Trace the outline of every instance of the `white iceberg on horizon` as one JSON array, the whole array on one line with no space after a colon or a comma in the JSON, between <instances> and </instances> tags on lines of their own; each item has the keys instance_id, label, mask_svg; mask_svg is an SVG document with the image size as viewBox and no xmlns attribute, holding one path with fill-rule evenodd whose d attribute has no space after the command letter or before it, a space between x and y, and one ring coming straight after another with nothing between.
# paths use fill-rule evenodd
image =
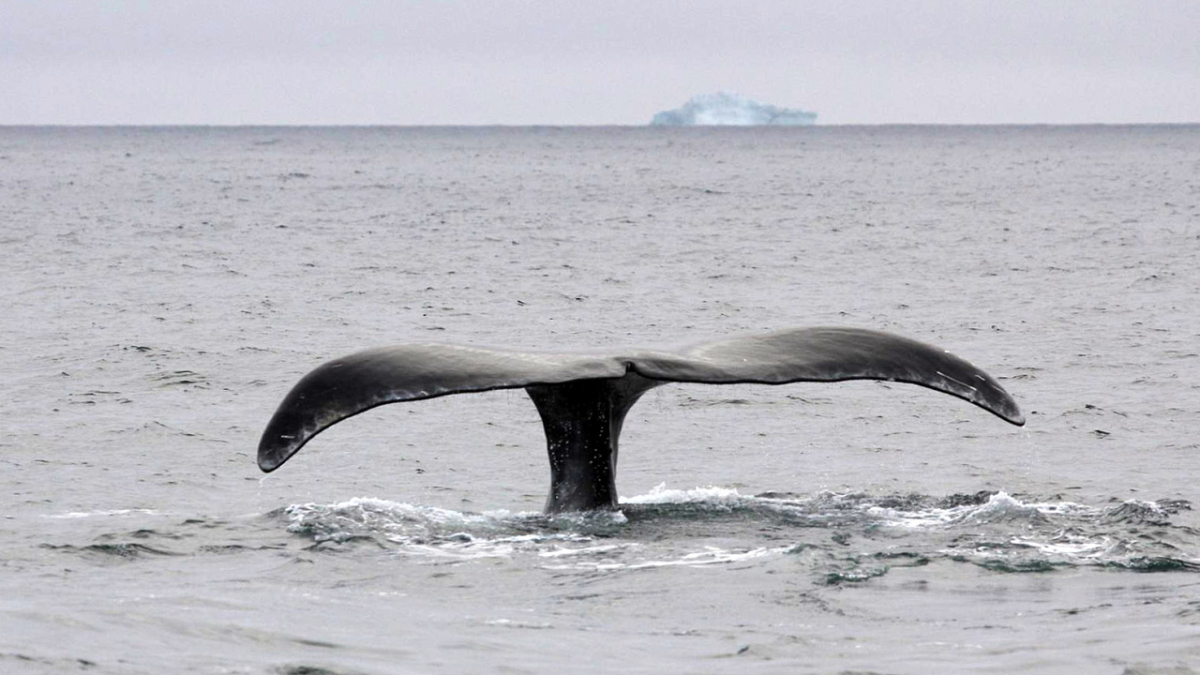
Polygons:
<instances>
[{"instance_id":1,"label":"white iceberg on horizon","mask_svg":"<svg viewBox=\"0 0 1200 675\"><path fill-rule=\"evenodd\" d=\"M733 92L722 91L715 94L696 95L679 108L656 113L650 123L653 126L740 126L773 125L789 126L814 124L818 113L763 104Z\"/></svg>"}]
</instances>

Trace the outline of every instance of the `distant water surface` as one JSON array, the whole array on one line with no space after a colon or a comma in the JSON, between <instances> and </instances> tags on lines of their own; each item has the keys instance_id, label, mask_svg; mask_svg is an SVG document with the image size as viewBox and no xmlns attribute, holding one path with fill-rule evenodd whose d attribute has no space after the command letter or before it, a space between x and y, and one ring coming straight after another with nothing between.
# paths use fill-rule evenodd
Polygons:
<instances>
[{"instance_id":1,"label":"distant water surface","mask_svg":"<svg viewBox=\"0 0 1200 675\"><path fill-rule=\"evenodd\" d=\"M9 673L874 673L1084 673L1138 675L1200 673L1200 439L1200 126L1136 127L469 128L0 128L0 369L0 672ZM652 390L630 413L622 440L619 514L540 516L549 480L540 420L520 390L382 406L325 432L279 471L264 477L253 463L259 432L295 379L325 360L369 346L426 340L555 351L667 346L797 325L846 325L889 330L942 346L997 375L1030 419L1018 430L963 402L913 386L864 382L776 387L675 385Z\"/></svg>"}]
</instances>

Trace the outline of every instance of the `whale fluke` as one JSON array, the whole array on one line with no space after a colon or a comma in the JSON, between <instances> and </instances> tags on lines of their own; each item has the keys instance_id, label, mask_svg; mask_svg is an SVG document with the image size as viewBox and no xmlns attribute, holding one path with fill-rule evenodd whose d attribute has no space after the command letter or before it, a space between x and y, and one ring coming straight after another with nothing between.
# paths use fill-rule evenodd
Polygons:
<instances>
[{"instance_id":1,"label":"whale fluke","mask_svg":"<svg viewBox=\"0 0 1200 675\"><path fill-rule=\"evenodd\" d=\"M964 360L938 348L892 334L861 329L820 327L794 329L712 342L677 351L640 351L610 355L587 355L528 353L429 343L370 349L325 363L302 378L286 396L264 431L258 450L258 465L265 473L277 469L321 431L342 420L383 404L499 389L524 388L537 407L545 428L552 478L546 512L616 508L615 469L619 436L626 413L645 391L669 382L724 384L747 383L776 384L872 379L917 384L964 399L1017 426L1025 423L1016 403L993 378Z\"/></svg>"}]
</instances>

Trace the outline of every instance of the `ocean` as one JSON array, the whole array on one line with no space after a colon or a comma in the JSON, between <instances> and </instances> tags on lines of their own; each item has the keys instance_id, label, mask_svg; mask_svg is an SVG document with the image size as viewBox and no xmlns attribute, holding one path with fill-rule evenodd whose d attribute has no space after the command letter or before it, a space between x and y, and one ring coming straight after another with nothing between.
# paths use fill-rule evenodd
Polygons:
<instances>
[{"instance_id":1,"label":"ocean","mask_svg":"<svg viewBox=\"0 0 1200 675\"><path fill-rule=\"evenodd\" d=\"M357 675L403 673L1059 673L1181 675L1200 672L1200 307L1200 126L824 127L797 128L144 128L0 127L0 366L0 673ZM254 464L259 435L291 385L321 362L368 347L424 341L550 352L666 348L801 325L883 329L942 347L992 373L1020 404L1029 422L1018 429L963 401L912 385L874 382L769 386L673 384L650 391L626 418L617 482L620 512L543 516L549 470L540 418L524 391L506 390L382 406L330 428L269 476Z\"/></svg>"}]
</instances>

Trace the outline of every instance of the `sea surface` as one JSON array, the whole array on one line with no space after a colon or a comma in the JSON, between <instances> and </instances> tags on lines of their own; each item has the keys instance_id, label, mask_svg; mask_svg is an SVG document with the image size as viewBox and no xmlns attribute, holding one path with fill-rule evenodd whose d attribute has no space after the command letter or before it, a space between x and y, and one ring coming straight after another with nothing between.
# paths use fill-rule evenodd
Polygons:
<instances>
[{"instance_id":1,"label":"sea surface","mask_svg":"<svg viewBox=\"0 0 1200 675\"><path fill-rule=\"evenodd\" d=\"M1200 126L812 128L0 128L0 673L351 675L405 673L772 673L1189 675L1200 672ZM1029 423L1018 429L960 400L912 385L870 382L768 386L669 385L650 391L626 418L618 477L620 512L541 516L550 477L540 419L524 391L510 390L383 406L331 428L270 476L254 464L259 433L295 380L324 361L370 346L431 341L555 352L668 347L807 324L886 329L948 349L995 375L1020 403Z\"/></svg>"}]
</instances>

